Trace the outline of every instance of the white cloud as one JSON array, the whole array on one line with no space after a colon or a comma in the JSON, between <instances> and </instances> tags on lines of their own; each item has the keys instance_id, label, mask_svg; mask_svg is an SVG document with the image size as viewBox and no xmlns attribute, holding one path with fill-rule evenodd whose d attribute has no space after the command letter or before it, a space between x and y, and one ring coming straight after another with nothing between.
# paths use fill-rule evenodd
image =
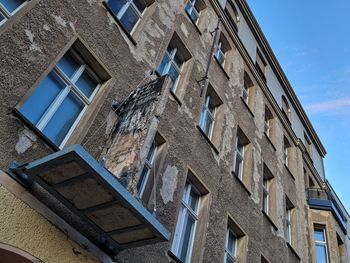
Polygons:
<instances>
[{"instance_id":1,"label":"white cloud","mask_svg":"<svg viewBox=\"0 0 350 263\"><path fill-rule=\"evenodd\" d=\"M344 98L346 99L341 99L335 100L312 104L306 105L306 108L309 113L319 113L330 112L335 113L335 111L338 111L343 110L347 108L350 108L350 98Z\"/></svg>"}]
</instances>

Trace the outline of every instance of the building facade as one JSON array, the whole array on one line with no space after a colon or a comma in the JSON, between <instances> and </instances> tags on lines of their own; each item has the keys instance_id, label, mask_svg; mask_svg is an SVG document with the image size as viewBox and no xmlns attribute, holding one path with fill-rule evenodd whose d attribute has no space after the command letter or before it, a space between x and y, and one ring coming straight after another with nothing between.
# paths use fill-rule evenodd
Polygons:
<instances>
[{"instance_id":1,"label":"building facade","mask_svg":"<svg viewBox=\"0 0 350 263\"><path fill-rule=\"evenodd\" d=\"M269 262L350 262L349 215L326 178L323 162L326 152L246 2L242 0L74 0L30 0L0 0L0 90L1 94L0 165L0 261L13 262Z\"/></svg>"}]
</instances>

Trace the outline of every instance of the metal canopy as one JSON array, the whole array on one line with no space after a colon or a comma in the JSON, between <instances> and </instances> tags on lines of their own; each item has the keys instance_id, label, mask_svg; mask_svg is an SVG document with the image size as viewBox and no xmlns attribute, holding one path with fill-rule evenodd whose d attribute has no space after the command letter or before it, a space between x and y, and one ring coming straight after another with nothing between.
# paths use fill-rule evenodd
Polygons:
<instances>
[{"instance_id":1,"label":"metal canopy","mask_svg":"<svg viewBox=\"0 0 350 263\"><path fill-rule=\"evenodd\" d=\"M120 184L118 180L101 165L79 145L75 145L49 155L43 158L23 165L10 168L16 179L21 181L35 196L84 235L107 253L113 256L123 249L169 240L171 233L138 201Z\"/></svg>"}]
</instances>

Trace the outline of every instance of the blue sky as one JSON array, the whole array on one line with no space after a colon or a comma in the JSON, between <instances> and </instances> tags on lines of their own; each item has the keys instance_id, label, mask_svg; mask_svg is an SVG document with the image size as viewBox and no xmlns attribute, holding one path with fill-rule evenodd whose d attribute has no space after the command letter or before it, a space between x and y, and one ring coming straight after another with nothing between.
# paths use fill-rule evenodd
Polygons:
<instances>
[{"instance_id":1,"label":"blue sky","mask_svg":"<svg viewBox=\"0 0 350 263\"><path fill-rule=\"evenodd\" d=\"M324 0L263 0L247 0L254 14L273 50L309 117L327 151L325 162L326 177L329 180L349 212L350 212L350 109L350 0L339 0L332 2Z\"/></svg>"}]
</instances>

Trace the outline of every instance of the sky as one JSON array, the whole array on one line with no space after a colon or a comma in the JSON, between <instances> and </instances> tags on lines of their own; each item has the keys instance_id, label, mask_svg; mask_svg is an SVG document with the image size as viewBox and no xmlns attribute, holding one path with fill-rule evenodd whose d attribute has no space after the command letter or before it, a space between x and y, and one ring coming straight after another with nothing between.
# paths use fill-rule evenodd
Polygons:
<instances>
[{"instance_id":1,"label":"sky","mask_svg":"<svg viewBox=\"0 0 350 263\"><path fill-rule=\"evenodd\" d=\"M326 177L330 182L344 205L350 214L350 102L350 0L337 0L333 1L319 0L247 0L249 5L259 24L311 121L327 151L325 162Z\"/></svg>"}]
</instances>

